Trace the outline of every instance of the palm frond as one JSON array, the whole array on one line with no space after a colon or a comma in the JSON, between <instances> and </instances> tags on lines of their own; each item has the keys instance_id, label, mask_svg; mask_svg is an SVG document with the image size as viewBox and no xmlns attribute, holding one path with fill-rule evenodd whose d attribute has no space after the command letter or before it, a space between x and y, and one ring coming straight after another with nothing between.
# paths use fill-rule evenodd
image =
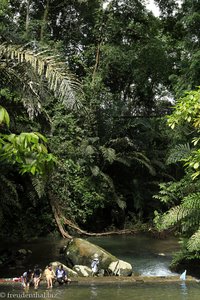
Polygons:
<instances>
[{"instance_id":1,"label":"palm frond","mask_svg":"<svg viewBox=\"0 0 200 300\"><path fill-rule=\"evenodd\" d=\"M63 102L67 107L72 108L79 104L77 94L81 92L81 87L79 82L67 69L65 63L61 61L59 56L52 55L52 52L48 49L43 50L43 51L27 49L23 46L0 44L0 64L7 64L9 60L15 62L15 67L17 63L18 64L29 64L33 69L35 73L39 75L42 79L47 81L49 89L53 92L55 96ZM33 83L30 82L31 87L33 92L37 95L36 89L34 87Z\"/></svg>"}]
</instances>

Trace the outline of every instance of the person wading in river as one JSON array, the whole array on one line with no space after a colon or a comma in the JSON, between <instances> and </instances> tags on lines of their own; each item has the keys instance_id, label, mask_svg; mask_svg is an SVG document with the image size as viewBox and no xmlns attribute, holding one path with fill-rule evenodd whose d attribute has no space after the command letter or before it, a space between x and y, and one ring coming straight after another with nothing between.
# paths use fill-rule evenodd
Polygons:
<instances>
[{"instance_id":1,"label":"person wading in river","mask_svg":"<svg viewBox=\"0 0 200 300\"><path fill-rule=\"evenodd\" d=\"M92 275L93 276L97 276L99 271L99 260L98 256L99 257L97 253L96 254L95 252L94 257L91 263Z\"/></svg>"},{"instance_id":2,"label":"person wading in river","mask_svg":"<svg viewBox=\"0 0 200 300\"><path fill-rule=\"evenodd\" d=\"M28 290L31 282L32 282L33 277L33 273L31 269L29 269L29 270L23 273L22 278L22 284L25 290Z\"/></svg>"}]
</instances>

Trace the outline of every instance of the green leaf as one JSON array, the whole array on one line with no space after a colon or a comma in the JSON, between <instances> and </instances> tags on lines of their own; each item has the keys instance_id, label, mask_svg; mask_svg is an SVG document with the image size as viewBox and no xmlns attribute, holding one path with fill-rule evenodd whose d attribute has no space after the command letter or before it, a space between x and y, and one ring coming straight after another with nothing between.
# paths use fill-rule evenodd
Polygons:
<instances>
[{"instance_id":1,"label":"green leaf","mask_svg":"<svg viewBox=\"0 0 200 300\"><path fill-rule=\"evenodd\" d=\"M8 113L5 109L4 116L4 118L5 122L9 128L10 122L10 118Z\"/></svg>"},{"instance_id":2,"label":"green leaf","mask_svg":"<svg viewBox=\"0 0 200 300\"><path fill-rule=\"evenodd\" d=\"M196 162L193 167L194 169L198 169L199 168L199 164L200 163Z\"/></svg>"},{"instance_id":3,"label":"green leaf","mask_svg":"<svg viewBox=\"0 0 200 300\"><path fill-rule=\"evenodd\" d=\"M47 143L47 138L40 133L38 132L34 132L34 134L36 134L40 139L46 143Z\"/></svg>"},{"instance_id":4,"label":"green leaf","mask_svg":"<svg viewBox=\"0 0 200 300\"><path fill-rule=\"evenodd\" d=\"M10 120L9 115L7 111L4 107L0 106L0 124L5 123L9 128Z\"/></svg>"}]
</instances>

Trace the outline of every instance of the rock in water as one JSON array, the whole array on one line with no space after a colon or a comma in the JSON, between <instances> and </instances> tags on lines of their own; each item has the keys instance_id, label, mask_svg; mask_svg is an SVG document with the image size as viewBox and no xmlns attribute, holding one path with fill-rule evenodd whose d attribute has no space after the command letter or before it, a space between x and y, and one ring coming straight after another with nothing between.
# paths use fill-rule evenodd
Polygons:
<instances>
[{"instance_id":1,"label":"rock in water","mask_svg":"<svg viewBox=\"0 0 200 300\"><path fill-rule=\"evenodd\" d=\"M119 261L112 262L109 266L108 268L110 272L112 275L121 276L131 276L133 271L132 272L132 268L131 264L126 262L122 260L117 260Z\"/></svg>"},{"instance_id":2,"label":"rock in water","mask_svg":"<svg viewBox=\"0 0 200 300\"><path fill-rule=\"evenodd\" d=\"M116 272L113 272L114 268L111 264L115 262L116 264L120 262L120 267L117 275L121 275L119 273L120 271L122 276L130 276L132 273L132 266L128 263L120 260L116 257L102 248L83 239L79 238L73 238L69 243L66 250L65 255L65 256L67 263L70 267L74 267L76 265L83 265L88 267L91 268L91 263L92 259L94 256L94 254L98 254L99 260L100 262L99 269L104 270L105 272L114 274Z\"/></svg>"}]
</instances>

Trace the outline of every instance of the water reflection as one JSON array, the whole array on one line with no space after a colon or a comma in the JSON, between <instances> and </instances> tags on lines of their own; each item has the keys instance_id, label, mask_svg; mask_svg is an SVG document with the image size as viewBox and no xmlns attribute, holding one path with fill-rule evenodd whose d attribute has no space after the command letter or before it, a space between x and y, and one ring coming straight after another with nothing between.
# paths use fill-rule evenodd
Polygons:
<instances>
[{"instance_id":1,"label":"water reflection","mask_svg":"<svg viewBox=\"0 0 200 300\"><path fill-rule=\"evenodd\" d=\"M98 286L94 284L86 286L77 285L77 286L58 287L51 290L41 289L35 291L32 287L26 295L21 287L16 287L0 286L0 298L7 300L11 299L15 299L31 300L35 299L54 300L63 300L67 299L72 300L113 300L169 300L199 300L200 298L199 293L200 287L198 283L190 283L192 282L187 282L171 283L148 283L128 284L106 285Z\"/></svg>"},{"instance_id":2,"label":"water reflection","mask_svg":"<svg viewBox=\"0 0 200 300\"><path fill-rule=\"evenodd\" d=\"M97 286L93 285L91 287L91 297L90 298L91 300L96 299L98 294L97 293Z\"/></svg>"},{"instance_id":3,"label":"water reflection","mask_svg":"<svg viewBox=\"0 0 200 300\"><path fill-rule=\"evenodd\" d=\"M181 292L182 298L180 299L184 300L188 299L187 295L188 297L188 292L186 283L184 282L183 281L180 285L181 289Z\"/></svg>"}]
</instances>

